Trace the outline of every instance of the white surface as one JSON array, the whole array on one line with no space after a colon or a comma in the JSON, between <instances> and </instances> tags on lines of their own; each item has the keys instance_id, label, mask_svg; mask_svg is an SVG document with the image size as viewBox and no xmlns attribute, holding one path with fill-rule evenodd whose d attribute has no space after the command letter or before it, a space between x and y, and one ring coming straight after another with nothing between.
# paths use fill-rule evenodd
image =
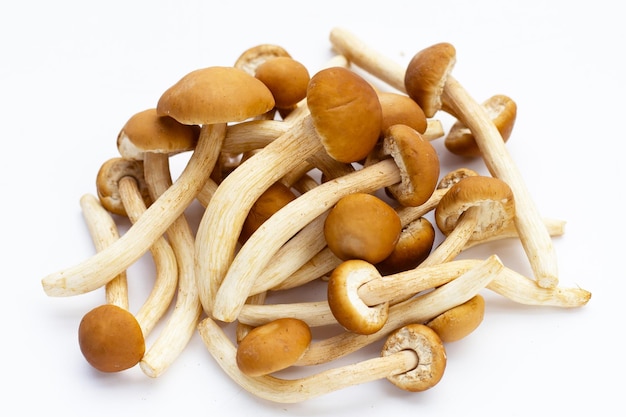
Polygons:
<instances>
[{"instance_id":1,"label":"white surface","mask_svg":"<svg viewBox=\"0 0 626 417\"><path fill-rule=\"evenodd\" d=\"M1 64L0 77L3 158L1 170L3 238L2 379L5 383L0 408L22 415L41 410L64 416L109 416L193 413L197 415L341 415L496 415L500 416L583 415L603 409L616 416L624 413L622 376L626 371L623 339L624 269L622 265L625 231L620 200L610 193L621 190L623 156L615 147L623 141L623 20L615 2L543 2L449 1L313 2L310 7L293 2L112 1L96 3L63 0L14 2L0 13ZM190 70L209 65L231 65L243 50L258 43L279 43L314 72L331 54L328 33L333 26L344 26L402 65L419 49L437 41L451 41L459 51L455 75L479 101L495 93L507 93L519 103L518 119L509 146L543 215L567 220L566 235L555 240L562 286L581 286L594 294L585 308L568 310L517 306L490 295L484 324L469 338L449 346L447 374L436 388L420 394L403 393L385 380L354 387L295 405L274 404L258 399L239 388L221 372L197 335L174 365L158 379L149 379L137 368L115 375L98 374L85 363L77 347L76 328L84 312L104 301L102 290L71 298L46 297L39 282L45 275L79 262L94 253L77 203L82 193L95 192L94 177L102 161L117 155L115 140L119 129L133 113L155 105L162 91ZM509 242L476 254L496 251L507 265L522 272L529 272L518 243ZM131 277L151 268L149 257L132 267ZM139 282L131 300L136 309L144 296ZM461 161L450 158L439 144L441 155L451 167ZM344 362L356 361L374 353L367 351Z\"/></svg>"}]
</instances>

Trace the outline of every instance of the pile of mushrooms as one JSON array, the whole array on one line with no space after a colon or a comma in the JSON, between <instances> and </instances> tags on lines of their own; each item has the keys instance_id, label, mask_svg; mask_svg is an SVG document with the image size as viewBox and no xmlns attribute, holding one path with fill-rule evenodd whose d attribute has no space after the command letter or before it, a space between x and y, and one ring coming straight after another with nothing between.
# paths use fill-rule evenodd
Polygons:
<instances>
[{"instance_id":1,"label":"pile of mushrooms","mask_svg":"<svg viewBox=\"0 0 626 417\"><path fill-rule=\"evenodd\" d=\"M590 291L560 286L551 238L564 234L564 220L541 217L506 146L516 118L516 103L500 93L478 104L450 74L455 61L455 48L447 42L426 47L416 54L406 69L391 61L340 27L331 32L330 41L337 55L314 73L278 45L261 44L244 51L234 64L195 69L166 89L153 108L140 110L122 126L116 142L119 154L107 159L98 170L95 194L85 193L80 203L96 250L92 257L42 278L43 291L51 297L75 296L102 289L105 302L84 315L78 328L80 348L88 364L104 373L121 372L138 365L147 377L156 378L173 365L195 333L201 337L209 354L232 380L253 395L274 402L301 402L338 389L385 378L403 390L422 393L442 381L446 365L446 345L465 338L481 325L489 304L485 290L523 305L575 308L588 304ZM519 239L525 251L533 277L512 270L494 253L484 259L460 259L459 254L471 247L499 239ZM128 268L149 251L155 262L154 288L141 309L128 304ZM486 175L461 167L451 172L441 172L442 158L432 143L445 140L445 152L467 158L484 158ZM328 363L380 342L380 356L355 360L351 365L333 366ZM186 218L186 211L195 200L205 210L195 231ZM176 178L170 173L170 156L188 154L187 164ZM456 119L447 133L436 117L441 110ZM323 290L314 302L305 297L312 284ZM297 367L305 376L288 378L282 371ZM221 324L235 323L237 331L229 335ZM336 327L330 338L315 330ZM130 226L122 233L119 224L127 216ZM148 338L162 320L158 336ZM378 80L377 86L356 67Z\"/></svg>"}]
</instances>

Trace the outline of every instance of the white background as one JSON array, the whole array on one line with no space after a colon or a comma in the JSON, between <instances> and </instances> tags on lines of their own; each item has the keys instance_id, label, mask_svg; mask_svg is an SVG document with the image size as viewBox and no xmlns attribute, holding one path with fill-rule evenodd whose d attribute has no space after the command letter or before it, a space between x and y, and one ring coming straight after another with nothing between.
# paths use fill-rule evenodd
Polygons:
<instances>
[{"instance_id":1,"label":"white background","mask_svg":"<svg viewBox=\"0 0 626 417\"><path fill-rule=\"evenodd\" d=\"M235 414L312 416L354 413L361 415L493 415L504 416L583 415L611 409L603 415L623 415L624 331L625 272L622 265L625 230L622 216L624 57L625 30L617 2L435 1L288 2L130 1L86 2L59 0L3 3L0 14L0 114L2 130L1 195L3 300L0 304L2 339L2 415L26 415L39 410L65 416L110 416L166 414L223 415ZM260 43L279 43L314 73L332 55L328 35L333 26L343 26L395 61L404 64L421 48L442 40L455 44L459 56L454 74L480 102L496 92L510 95L518 104L517 124L508 145L542 214L567 221L566 234L555 240L562 286L580 286L594 293L587 307L571 310L519 306L488 294L487 312L482 326L466 339L448 346L448 367L441 383L425 393L411 394L399 390L385 380L360 385L297 404L273 404L245 392L223 374L196 334L182 355L165 374L153 380L143 375L138 367L119 374L102 375L87 366L78 349L76 330L82 314L104 301L102 290L71 298L49 298L39 283L43 276L87 259L94 251L77 202L83 193L95 193L95 174L104 160L117 155L115 141L119 129L132 114L155 105L161 93L188 71L209 65L231 65L243 50ZM471 257L498 253L507 265L526 274L528 269L518 242L510 241L471 252ZM139 307L150 271L150 258L144 258L128 272L135 277L131 308ZM443 168L465 164L484 171L480 162L467 162L450 156L438 142ZM368 350L337 364L361 360L376 352ZM449 127L450 119L442 114L440 119Z\"/></svg>"}]
</instances>

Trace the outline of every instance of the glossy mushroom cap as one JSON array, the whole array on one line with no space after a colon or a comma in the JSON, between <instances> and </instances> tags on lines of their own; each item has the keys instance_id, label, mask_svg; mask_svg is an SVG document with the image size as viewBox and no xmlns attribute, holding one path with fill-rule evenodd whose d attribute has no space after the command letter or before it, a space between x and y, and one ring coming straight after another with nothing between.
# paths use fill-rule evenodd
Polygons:
<instances>
[{"instance_id":1,"label":"glossy mushroom cap","mask_svg":"<svg viewBox=\"0 0 626 417\"><path fill-rule=\"evenodd\" d=\"M297 362L309 347L312 337L309 326L303 321L295 318L281 318L252 329L239 343L236 354L236 361L240 370L248 376L263 376L286 368Z\"/></svg>"},{"instance_id":2,"label":"glossy mushroom cap","mask_svg":"<svg viewBox=\"0 0 626 417\"><path fill-rule=\"evenodd\" d=\"M126 210L119 192L119 182L121 178L129 176L135 179L138 185L139 191L146 206L150 205L152 201L150 195L145 179L143 162L140 160L132 160L119 157L114 157L104 162L97 173L96 182L97 195L103 207L112 213L127 217Z\"/></svg>"},{"instance_id":3,"label":"glossy mushroom cap","mask_svg":"<svg viewBox=\"0 0 626 417\"><path fill-rule=\"evenodd\" d=\"M351 70L341 67L332 67L321 70L311 77L307 91L307 104L309 108L312 120L321 141L329 155L339 162L350 163L362 160L371 152L379 138L382 124L382 109L376 92L368 82Z\"/></svg>"},{"instance_id":4,"label":"glossy mushroom cap","mask_svg":"<svg viewBox=\"0 0 626 417\"><path fill-rule=\"evenodd\" d=\"M474 331L483 321L485 309L485 300L479 293L468 301L445 312L427 322L426 325L434 330L439 336L444 343L454 342L462 339Z\"/></svg>"},{"instance_id":5,"label":"glossy mushroom cap","mask_svg":"<svg viewBox=\"0 0 626 417\"><path fill-rule=\"evenodd\" d=\"M156 107L158 115L172 117L182 124L201 125L242 121L265 113L274 107L275 102L271 92L262 82L239 68L214 66L196 70L189 73L164 92L160 98Z\"/></svg>"},{"instance_id":6,"label":"glossy mushroom cap","mask_svg":"<svg viewBox=\"0 0 626 417\"><path fill-rule=\"evenodd\" d=\"M426 140L416 131L407 125L392 125L386 132L383 142L383 153L393 158L401 172L401 182L386 188L390 194L401 204L405 206L419 206L428 200L436 188L440 171L440 164L436 150L430 142Z\"/></svg>"},{"instance_id":7,"label":"glossy mushroom cap","mask_svg":"<svg viewBox=\"0 0 626 417\"><path fill-rule=\"evenodd\" d=\"M291 57L291 56L286 49L279 45L273 44L259 44L245 50L236 60L234 64L234 67L241 69L254 77L257 67L269 59L279 57Z\"/></svg>"},{"instance_id":8,"label":"glossy mushroom cap","mask_svg":"<svg viewBox=\"0 0 626 417\"><path fill-rule=\"evenodd\" d=\"M433 117L442 107L441 97L447 77L453 68L456 62L456 51L453 45L449 43L443 42L428 47L420 51L412 58L407 67L405 74L405 87L408 95L417 102L424 112L427 118Z\"/></svg>"},{"instance_id":9,"label":"glossy mushroom cap","mask_svg":"<svg viewBox=\"0 0 626 417\"><path fill-rule=\"evenodd\" d=\"M494 95L481 104L493 122L505 142L509 139L515 123L517 111L517 105L512 99L504 95ZM453 154L469 158L481 156L481 152L472 133L462 122L457 120L451 127L444 141L445 147Z\"/></svg>"},{"instance_id":10,"label":"glossy mushroom cap","mask_svg":"<svg viewBox=\"0 0 626 417\"><path fill-rule=\"evenodd\" d=\"M380 262L392 252L399 238L402 227L401 221L396 211L388 204L374 195L363 193L353 193L341 198L330 211L324 223L324 233L328 247L340 260L357 259L362 259L372 263Z\"/></svg>"},{"instance_id":11,"label":"glossy mushroom cap","mask_svg":"<svg viewBox=\"0 0 626 417\"><path fill-rule=\"evenodd\" d=\"M388 275L413 269L426 259L432 250L436 234L435 229L430 221L424 217L420 217L402 228L399 239L390 255L382 261L375 265L382 275Z\"/></svg>"},{"instance_id":12,"label":"glossy mushroom cap","mask_svg":"<svg viewBox=\"0 0 626 417\"><path fill-rule=\"evenodd\" d=\"M81 352L90 365L103 372L118 372L133 367L141 360L145 352L145 341L139 324L133 315L127 310L112 304L106 304L95 308L87 313L80 322L78 333L79 344Z\"/></svg>"},{"instance_id":13,"label":"glossy mushroom cap","mask_svg":"<svg viewBox=\"0 0 626 417\"><path fill-rule=\"evenodd\" d=\"M471 235L470 240L478 240L492 235L513 221L515 210L514 198L511 188L503 181L494 177L482 176L468 176L453 185L441 199L435 210L435 220L439 229L446 235L452 232L463 213L471 207L480 207L482 211L478 224Z\"/></svg>"},{"instance_id":14,"label":"glossy mushroom cap","mask_svg":"<svg viewBox=\"0 0 626 417\"><path fill-rule=\"evenodd\" d=\"M382 108L383 120L381 130L381 136L390 127L397 124L401 124L409 126L421 134L425 133L428 126L428 122L424 113L420 106L412 99L406 95L392 92L379 92L379 100Z\"/></svg>"},{"instance_id":15,"label":"glossy mushroom cap","mask_svg":"<svg viewBox=\"0 0 626 417\"><path fill-rule=\"evenodd\" d=\"M193 150L197 142L200 131L199 126L182 124L169 116L159 116L155 108L151 108L135 114L127 121L120 131L117 138L117 148L123 158L143 160L143 156L147 151L172 155L182 152Z\"/></svg>"},{"instance_id":16,"label":"glossy mushroom cap","mask_svg":"<svg viewBox=\"0 0 626 417\"><path fill-rule=\"evenodd\" d=\"M342 262L332 272L329 279L327 289L327 298L330 310L338 323L348 331L359 334L373 334L382 328L386 322L388 317L389 303L387 302L372 306L367 305L358 295L358 288L368 282L380 278L381 276L375 266L368 262L356 258Z\"/></svg>"},{"instance_id":17,"label":"glossy mushroom cap","mask_svg":"<svg viewBox=\"0 0 626 417\"><path fill-rule=\"evenodd\" d=\"M310 75L306 67L298 61L289 57L278 57L268 59L258 66L255 73L255 77L260 80L267 86L274 96L276 107L280 109L287 109L294 106L306 97L308 84L310 80Z\"/></svg>"},{"instance_id":18,"label":"glossy mushroom cap","mask_svg":"<svg viewBox=\"0 0 626 417\"><path fill-rule=\"evenodd\" d=\"M295 193L288 187L280 182L276 182L261 194L252 206L242 226L239 239L242 244L271 216L287 204L296 198Z\"/></svg>"},{"instance_id":19,"label":"glossy mushroom cap","mask_svg":"<svg viewBox=\"0 0 626 417\"><path fill-rule=\"evenodd\" d=\"M413 392L421 392L433 387L442 379L447 363L447 355L443 343L435 331L423 324L411 324L400 328L390 334L383 346L381 356L388 356L403 350L413 350L417 356L417 367L405 373L389 376L388 380L401 389Z\"/></svg>"}]
</instances>

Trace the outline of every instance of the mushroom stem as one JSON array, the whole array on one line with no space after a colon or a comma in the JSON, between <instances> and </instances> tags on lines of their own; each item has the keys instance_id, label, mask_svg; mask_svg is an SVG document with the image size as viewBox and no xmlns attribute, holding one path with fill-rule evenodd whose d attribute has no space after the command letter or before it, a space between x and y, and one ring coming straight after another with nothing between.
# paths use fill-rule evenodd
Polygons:
<instances>
[{"instance_id":1,"label":"mushroom stem","mask_svg":"<svg viewBox=\"0 0 626 417\"><path fill-rule=\"evenodd\" d=\"M215 124L203 129L196 147L183 171L171 187L159 197L120 239L102 251L74 266L51 274L42 279L42 287L48 296L71 296L85 293L101 287L140 258L159 237L163 235L174 220L181 215L198 193L207 180L218 157L225 132L226 124Z\"/></svg>"},{"instance_id":2,"label":"mushroom stem","mask_svg":"<svg viewBox=\"0 0 626 417\"><path fill-rule=\"evenodd\" d=\"M167 311L174 296L178 282L178 269L176 258L171 246L164 236L160 236L149 249L155 262L156 270L156 277L153 288L148 297L135 315L145 337L151 332ZM119 184L119 192L129 219L134 223L140 220L146 211L146 207L137 187L137 181L133 178L127 176L120 179Z\"/></svg>"},{"instance_id":3,"label":"mushroom stem","mask_svg":"<svg viewBox=\"0 0 626 417\"><path fill-rule=\"evenodd\" d=\"M183 213L173 222L166 232L177 260L178 270L178 288L175 306L170 317L158 337L146 352L140 363L140 367L145 374L154 378L159 376L170 366L186 347L196 329L202 311L196 288L194 270L194 237L192 231ZM167 155L147 152L144 161L145 178L151 194L155 200L167 190L172 184L169 166L169 159Z\"/></svg>"},{"instance_id":4,"label":"mushroom stem","mask_svg":"<svg viewBox=\"0 0 626 417\"><path fill-rule=\"evenodd\" d=\"M119 233L115 221L109 212L102 206L97 198L91 194L84 194L80 200L80 204L84 217L95 247L97 251L100 251L119 239ZM128 289L127 276L126 271L123 271L106 284L105 289L106 303L116 305L127 310L129 309Z\"/></svg>"},{"instance_id":5,"label":"mushroom stem","mask_svg":"<svg viewBox=\"0 0 626 417\"><path fill-rule=\"evenodd\" d=\"M301 402L352 386L366 383L407 373L417 368L420 364L420 359L416 351L407 348L375 358L335 368L324 370L312 375L294 379L284 379L269 375L254 377L249 377L240 370L236 362L236 348L220 327L211 318L206 318L199 324L199 332L208 351L231 379L248 392L260 398L279 403L296 403Z\"/></svg>"},{"instance_id":6,"label":"mushroom stem","mask_svg":"<svg viewBox=\"0 0 626 417\"><path fill-rule=\"evenodd\" d=\"M230 265L225 266L224 274L225 278L215 291L213 313L219 312L219 319L226 321L234 321L250 292L256 278L276 252L295 234L310 222L327 210L343 196L356 192L372 192L392 184L399 183L401 179L399 170L393 159L387 159L337 179L326 182L299 197L285 206L269 219L248 239ZM215 267L209 260L207 267ZM206 253L205 260L210 253Z\"/></svg>"},{"instance_id":7,"label":"mushroom stem","mask_svg":"<svg viewBox=\"0 0 626 417\"><path fill-rule=\"evenodd\" d=\"M320 364L339 358L381 339L394 330L411 323L423 323L444 312L470 299L491 282L505 269L497 255L492 255L455 279L425 294L410 299L390 307L388 319L380 330L372 334L364 335L347 331L320 341L312 343L308 350L296 364L302 366Z\"/></svg>"}]
</instances>

